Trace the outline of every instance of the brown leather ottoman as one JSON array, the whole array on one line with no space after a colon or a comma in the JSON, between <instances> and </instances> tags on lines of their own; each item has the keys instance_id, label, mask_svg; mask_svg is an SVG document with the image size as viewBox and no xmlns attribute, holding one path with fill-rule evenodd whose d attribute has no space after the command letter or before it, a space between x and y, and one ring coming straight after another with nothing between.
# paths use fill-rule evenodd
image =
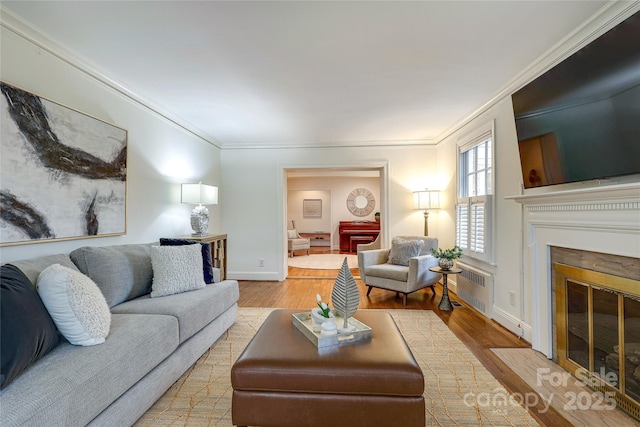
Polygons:
<instances>
[{"instance_id":1,"label":"brown leather ottoman","mask_svg":"<svg viewBox=\"0 0 640 427\"><path fill-rule=\"evenodd\" d=\"M387 312L374 310L359 310L354 317L372 328L372 339L318 349L291 323L291 314L303 311L299 309L283 309L272 312L232 367L231 382L233 387L232 408L233 425L254 426L302 427L307 426L337 427L372 426L425 427L424 379L422 372L392 318Z\"/></svg>"}]
</instances>

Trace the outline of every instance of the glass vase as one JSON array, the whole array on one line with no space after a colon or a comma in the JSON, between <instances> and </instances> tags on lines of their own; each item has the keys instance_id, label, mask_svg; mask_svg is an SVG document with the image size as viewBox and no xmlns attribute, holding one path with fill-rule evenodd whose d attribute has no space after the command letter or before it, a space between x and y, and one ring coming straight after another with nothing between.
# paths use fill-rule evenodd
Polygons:
<instances>
[{"instance_id":1,"label":"glass vase","mask_svg":"<svg viewBox=\"0 0 640 427\"><path fill-rule=\"evenodd\" d=\"M454 262L452 259L440 258L439 261L439 267L443 270L450 270L453 266Z\"/></svg>"}]
</instances>

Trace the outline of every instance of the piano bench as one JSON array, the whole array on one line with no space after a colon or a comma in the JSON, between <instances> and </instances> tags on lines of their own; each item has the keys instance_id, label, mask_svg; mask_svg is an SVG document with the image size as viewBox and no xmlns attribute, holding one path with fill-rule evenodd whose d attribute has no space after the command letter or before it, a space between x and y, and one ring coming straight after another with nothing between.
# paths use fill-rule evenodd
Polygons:
<instances>
[{"instance_id":1,"label":"piano bench","mask_svg":"<svg viewBox=\"0 0 640 427\"><path fill-rule=\"evenodd\" d=\"M355 235L351 235L349 243L350 243L349 248L350 252L354 252L354 244L355 242L355 247L357 252L357 245L360 244L364 244L373 242L376 239L372 236L368 236L362 235L361 236Z\"/></svg>"}]
</instances>

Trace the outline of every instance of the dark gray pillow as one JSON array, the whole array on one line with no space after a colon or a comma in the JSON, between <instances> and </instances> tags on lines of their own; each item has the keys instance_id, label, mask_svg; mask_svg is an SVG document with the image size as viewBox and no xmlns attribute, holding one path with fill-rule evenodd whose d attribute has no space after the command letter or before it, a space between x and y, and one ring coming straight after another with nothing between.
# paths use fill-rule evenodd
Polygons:
<instances>
[{"instance_id":1,"label":"dark gray pillow","mask_svg":"<svg viewBox=\"0 0 640 427\"><path fill-rule=\"evenodd\" d=\"M20 269L12 265L7 265L0 266L0 359L1 363L0 376L0 388L4 388L20 375L22 371L41 358L57 345L59 341L57 329L33 285Z\"/></svg>"},{"instance_id":2,"label":"dark gray pillow","mask_svg":"<svg viewBox=\"0 0 640 427\"><path fill-rule=\"evenodd\" d=\"M100 289L110 307L146 294L151 292L153 273L150 254L151 244L132 244L128 245L119 245L100 247L84 247L77 249L70 253L71 258L80 271L92 279Z\"/></svg>"}]
</instances>

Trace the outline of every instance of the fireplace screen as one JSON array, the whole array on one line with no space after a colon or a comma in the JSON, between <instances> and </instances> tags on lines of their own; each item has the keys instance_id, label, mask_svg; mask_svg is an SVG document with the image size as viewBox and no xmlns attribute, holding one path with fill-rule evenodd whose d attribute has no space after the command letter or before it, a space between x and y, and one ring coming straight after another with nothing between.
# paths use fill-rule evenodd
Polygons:
<instances>
[{"instance_id":1,"label":"fireplace screen","mask_svg":"<svg viewBox=\"0 0 640 427\"><path fill-rule=\"evenodd\" d=\"M568 325L567 344L567 348L568 358L584 368L589 369L589 327L588 288L577 283L573 282L567 282L567 321Z\"/></svg>"},{"instance_id":2,"label":"fireplace screen","mask_svg":"<svg viewBox=\"0 0 640 427\"><path fill-rule=\"evenodd\" d=\"M627 380L625 384L625 393L640 403L640 303L638 300L624 297L624 309L625 341L624 345L625 357L625 377Z\"/></svg>"},{"instance_id":3,"label":"fireplace screen","mask_svg":"<svg viewBox=\"0 0 640 427\"><path fill-rule=\"evenodd\" d=\"M636 418L640 418L640 294L640 282L628 279L556 263L554 266L556 274L556 305L557 351L558 363L567 370L598 390L615 392L617 405Z\"/></svg>"}]
</instances>

